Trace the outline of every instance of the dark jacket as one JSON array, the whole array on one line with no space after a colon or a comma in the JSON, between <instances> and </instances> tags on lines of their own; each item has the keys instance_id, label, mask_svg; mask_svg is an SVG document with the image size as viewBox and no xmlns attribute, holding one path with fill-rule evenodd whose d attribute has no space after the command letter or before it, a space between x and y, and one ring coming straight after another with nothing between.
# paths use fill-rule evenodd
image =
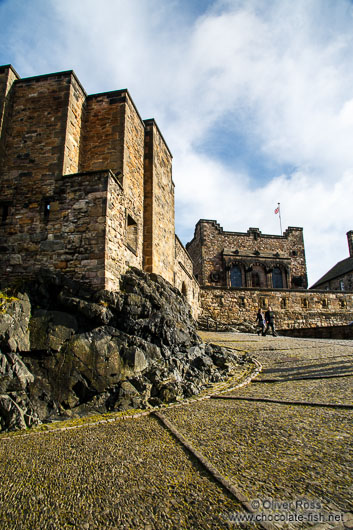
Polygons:
<instances>
[{"instance_id":1,"label":"dark jacket","mask_svg":"<svg viewBox=\"0 0 353 530\"><path fill-rule=\"evenodd\" d=\"M273 324L275 319L275 316L273 311L269 311L268 309L265 314L265 319L267 323Z\"/></svg>"}]
</instances>

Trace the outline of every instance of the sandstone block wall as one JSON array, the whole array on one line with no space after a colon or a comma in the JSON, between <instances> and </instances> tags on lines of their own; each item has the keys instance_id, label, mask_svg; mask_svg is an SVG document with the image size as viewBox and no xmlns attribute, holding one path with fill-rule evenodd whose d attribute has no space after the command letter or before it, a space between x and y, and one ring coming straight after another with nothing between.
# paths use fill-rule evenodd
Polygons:
<instances>
[{"instance_id":1,"label":"sandstone block wall","mask_svg":"<svg viewBox=\"0 0 353 530\"><path fill-rule=\"evenodd\" d=\"M5 131L7 123L8 113L11 105L10 100L10 92L14 81L18 80L19 76L11 66L12 65L7 65L0 67L0 167L3 163L4 152L5 146Z\"/></svg>"},{"instance_id":2,"label":"sandstone block wall","mask_svg":"<svg viewBox=\"0 0 353 530\"><path fill-rule=\"evenodd\" d=\"M174 184L172 180L172 156L154 120L143 121L126 89L87 96L74 73L70 71L20 79L11 66L0 66L0 275L6 278L15 278L33 273L40 267L57 269L76 279L81 279L97 287L118 290L120 277L130 265L159 274L171 283L196 284L187 291L195 307L197 285L192 278L191 263L184 250L179 253L184 269L175 262Z\"/></svg>"},{"instance_id":3,"label":"sandstone block wall","mask_svg":"<svg viewBox=\"0 0 353 530\"><path fill-rule=\"evenodd\" d=\"M177 236L175 236L175 273L174 286L184 295L191 307L193 316L196 320L200 313L200 288L198 283L193 274L193 263L188 253Z\"/></svg>"},{"instance_id":4,"label":"sandstone block wall","mask_svg":"<svg viewBox=\"0 0 353 530\"><path fill-rule=\"evenodd\" d=\"M141 269L141 257L131 246L128 241L128 236L127 232L129 228L127 224L125 199L122 186L117 179L110 175L108 182L107 207L106 240L105 238L105 289L110 290L118 290L120 285L119 281L122 274L125 273L130 265Z\"/></svg>"},{"instance_id":5,"label":"sandstone block wall","mask_svg":"<svg viewBox=\"0 0 353 530\"><path fill-rule=\"evenodd\" d=\"M174 280L175 242L174 195L174 184L172 178L172 156L154 120L145 120L146 133L145 140L145 200L144 223L144 267L147 272L154 272L161 275L172 284Z\"/></svg>"},{"instance_id":6,"label":"sandstone block wall","mask_svg":"<svg viewBox=\"0 0 353 530\"><path fill-rule=\"evenodd\" d=\"M196 225L194 238L186 247L194 262L194 272L201 285L231 286L230 271L233 266L237 264L242 275L241 285L245 287L258 286L252 282L255 274L260 287L272 287L272 272L275 267L281 271L283 286L288 288L307 287L307 277L303 233L301 228L289 227L282 236L263 234L256 228L250 228L247 233L224 231L216 221L208 220L200 220Z\"/></svg>"},{"instance_id":7,"label":"sandstone block wall","mask_svg":"<svg viewBox=\"0 0 353 530\"><path fill-rule=\"evenodd\" d=\"M285 329L307 327L344 325L353 320L353 292L349 293L331 292L326 291L282 290L227 289L212 287L202 287L201 292L201 298L202 314L205 318L209 317L218 322L235 326L244 323L255 323L256 315L259 306L265 310L270 305L275 313L277 328Z\"/></svg>"},{"instance_id":8,"label":"sandstone block wall","mask_svg":"<svg viewBox=\"0 0 353 530\"><path fill-rule=\"evenodd\" d=\"M43 76L16 81L12 86L11 95L11 108L8 114L6 128L3 132L6 153L1 169L1 194L3 200L15 201L18 196L25 197L30 201L33 195L51 196L55 185L55 179L63 174L68 107L71 81L71 72L65 72L55 75Z\"/></svg>"},{"instance_id":9,"label":"sandstone block wall","mask_svg":"<svg viewBox=\"0 0 353 530\"><path fill-rule=\"evenodd\" d=\"M96 287L105 288L105 226L109 172L93 172L64 176L57 180L49 201L43 202L42 197L33 195L29 201L26 196L21 200L21 195L12 208L12 218L16 219L16 223L9 222L2 225L0 241L0 274L2 278L20 278L31 275L40 268L47 268L60 271L75 279L85 281Z\"/></svg>"}]
</instances>

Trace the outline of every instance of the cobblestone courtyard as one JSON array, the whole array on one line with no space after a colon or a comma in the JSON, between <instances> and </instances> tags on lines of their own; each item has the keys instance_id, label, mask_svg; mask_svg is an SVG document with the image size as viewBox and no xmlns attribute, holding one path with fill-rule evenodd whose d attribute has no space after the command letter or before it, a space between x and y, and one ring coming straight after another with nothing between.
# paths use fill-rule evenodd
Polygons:
<instances>
[{"instance_id":1,"label":"cobblestone courtyard","mask_svg":"<svg viewBox=\"0 0 353 530\"><path fill-rule=\"evenodd\" d=\"M296 514L302 521L271 520L267 528L353 528L353 341L338 341L259 337L245 334L205 333L203 338L253 355L263 366L262 372L249 385L200 401L162 409L162 413L194 449L195 455L182 445L162 422L152 415L82 427L78 429L0 436L0 528L21 530L58 529L136 529L141 530L186 529L261 528L261 524L232 522L233 515L247 513L241 499L253 513L286 516ZM200 453L235 491L238 497L215 479L196 457Z\"/></svg>"}]
</instances>

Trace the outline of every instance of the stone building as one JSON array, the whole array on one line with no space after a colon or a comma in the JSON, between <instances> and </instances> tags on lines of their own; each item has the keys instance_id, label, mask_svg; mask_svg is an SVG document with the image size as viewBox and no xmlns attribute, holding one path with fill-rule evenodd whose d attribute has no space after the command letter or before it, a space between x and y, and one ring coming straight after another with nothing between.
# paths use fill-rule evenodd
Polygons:
<instances>
[{"instance_id":1,"label":"stone building","mask_svg":"<svg viewBox=\"0 0 353 530\"><path fill-rule=\"evenodd\" d=\"M353 291L353 231L348 231L347 235L349 251L349 257L340 261L335 265L309 289L320 289L338 291Z\"/></svg>"},{"instance_id":2,"label":"stone building","mask_svg":"<svg viewBox=\"0 0 353 530\"><path fill-rule=\"evenodd\" d=\"M276 315L277 328L299 328L332 326L346 324L353 320L353 293L341 293L324 291L320 288L311 291L307 289L307 278L305 254L302 228L289 227L282 236L262 234L258 228L251 228L245 233L224 231L216 221L202 219L196 225L194 237L186 246L194 264L194 273L200 284L201 308L200 323L206 327L222 329L222 325L238 328L250 329L255 323L256 314L259 307L265 310L270 304Z\"/></svg>"},{"instance_id":3,"label":"stone building","mask_svg":"<svg viewBox=\"0 0 353 530\"><path fill-rule=\"evenodd\" d=\"M246 233L225 231L216 221L201 219L196 225L194 237L186 246L189 253L194 263L194 273L201 286L229 287L272 288L303 289L307 288L307 276L304 245L302 228L289 227L282 236L264 234L257 228L250 228Z\"/></svg>"},{"instance_id":4,"label":"stone building","mask_svg":"<svg viewBox=\"0 0 353 530\"><path fill-rule=\"evenodd\" d=\"M119 279L129 266L159 274L182 291L192 306L196 316L199 300L199 287L192 274L192 264L189 256L175 235L174 206L174 184L172 178L172 155L154 119L142 120L127 89L91 95L87 95L73 71L68 71L21 79L11 65L0 66L0 277L8 279L29 276L42 267L60 271L68 276L85 282L96 288L114 290L119 288Z\"/></svg>"}]
</instances>

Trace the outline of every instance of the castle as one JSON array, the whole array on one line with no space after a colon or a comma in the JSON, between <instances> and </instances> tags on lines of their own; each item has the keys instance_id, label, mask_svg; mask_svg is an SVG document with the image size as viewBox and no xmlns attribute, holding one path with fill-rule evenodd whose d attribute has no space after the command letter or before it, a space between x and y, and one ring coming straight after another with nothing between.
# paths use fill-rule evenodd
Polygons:
<instances>
[{"instance_id":1,"label":"castle","mask_svg":"<svg viewBox=\"0 0 353 530\"><path fill-rule=\"evenodd\" d=\"M2 279L28 276L42 267L59 271L74 279L82 280L95 288L113 290L118 289L120 276L131 266L161 275L185 295L197 316L199 286L194 277L191 259L175 234L174 203L174 184L172 178L172 155L154 119L142 120L128 91L121 90L87 96L73 71L68 71L21 79L11 65L0 67L0 272Z\"/></svg>"},{"instance_id":2,"label":"castle","mask_svg":"<svg viewBox=\"0 0 353 530\"><path fill-rule=\"evenodd\" d=\"M289 227L282 236L262 234L258 228L250 228L247 233L224 231L215 220L200 220L196 225L194 238L185 248L175 234L174 185L172 178L172 155L154 119L142 120L127 89L88 96L72 70L21 79L11 65L0 66L0 279L10 280L33 275L39 269L48 268L84 282L96 289L118 290L121 276L131 266L163 276L187 298L195 318L199 316L214 324L237 324L254 319L258 307L267 307L270 303L278 315L278 326L284 328L339 324L353 320L353 293L314 290L308 291L303 232L301 228Z\"/></svg>"}]
</instances>

